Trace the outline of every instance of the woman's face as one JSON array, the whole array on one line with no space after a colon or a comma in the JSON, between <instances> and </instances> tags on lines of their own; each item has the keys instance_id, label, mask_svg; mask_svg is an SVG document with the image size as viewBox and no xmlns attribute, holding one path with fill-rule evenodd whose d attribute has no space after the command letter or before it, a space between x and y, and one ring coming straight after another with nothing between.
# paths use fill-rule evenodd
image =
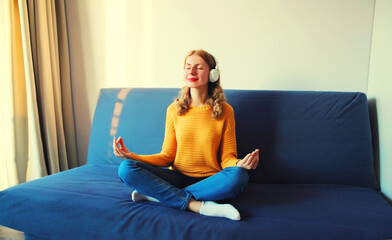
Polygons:
<instances>
[{"instance_id":1,"label":"woman's face","mask_svg":"<svg viewBox=\"0 0 392 240\"><path fill-rule=\"evenodd\" d=\"M187 58L185 63L184 74L184 79L186 83L187 86L191 88L197 88L204 87L208 86L210 69L208 65L204 60L203 58L198 55L195 54L188 57Z\"/></svg>"}]
</instances>

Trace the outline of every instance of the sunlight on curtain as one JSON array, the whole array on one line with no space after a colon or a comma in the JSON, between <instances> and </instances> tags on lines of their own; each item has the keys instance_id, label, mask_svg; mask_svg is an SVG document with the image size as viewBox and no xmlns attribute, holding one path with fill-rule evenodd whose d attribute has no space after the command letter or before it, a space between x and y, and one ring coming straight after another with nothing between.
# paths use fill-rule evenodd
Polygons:
<instances>
[{"instance_id":1,"label":"sunlight on curtain","mask_svg":"<svg viewBox=\"0 0 392 240\"><path fill-rule=\"evenodd\" d=\"M29 142L29 158L27 170L27 179L32 179L70 169L78 165L76 150L76 142L73 116L70 77L68 49L68 41L66 25L64 0L48 1L19 0L23 46L24 61L26 76L26 83L28 110Z\"/></svg>"},{"instance_id":2,"label":"sunlight on curtain","mask_svg":"<svg viewBox=\"0 0 392 240\"><path fill-rule=\"evenodd\" d=\"M0 131L2 135L0 145L0 190L4 189L13 185L72 168L77 166L75 131L74 127L69 66L68 43L65 14L64 0L48 1L20 0L0 0L0 51L1 55L0 70L1 77L0 86Z\"/></svg>"},{"instance_id":3,"label":"sunlight on curtain","mask_svg":"<svg viewBox=\"0 0 392 240\"><path fill-rule=\"evenodd\" d=\"M36 31L37 63L38 67L36 73L39 77L37 83L37 88L41 94L38 97L41 105L42 125L46 148L48 157L51 161L46 161L48 170L52 172L60 172L59 162L67 158L65 150L65 142L63 130L61 99L59 64L58 52L57 29L56 21L53 15L55 12L54 5L54 1L34 1L34 13L30 12L30 16L34 15L35 23L37 27Z\"/></svg>"},{"instance_id":4,"label":"sunlight on curtain","mask_svg":"<svg viewBox=\"0 0 392 240\"><path fill-rule=\"evenodd\" d=\"M31 40L30 35L29 23L28 18L27 5L25 1L19 0L19 7L21 23L21 28L23 51L23 55L26 87L27 109L27 114L28 138L27 142L28 146L28 156L26 170L26 180L32 180L47 175L46 166L44 159L42 140L40 129L40 125L38 113L36 90L32 58L32 51L30 45Z\"/></svg>"},{"instance_id":5,"label":"sunlight on curtain","mask_svg":"<svg viewBox=\"0 0 392 240\"><path fill-rule=\"evenodd\" d=\"M20 22L18 4L17 0L13 0L12 22L12 65L13 73L12 77L13 83L14 118L15 148L16 149L15 156L15 161L17 169L19 182L23 182L26 181L26 177L24 173L26 170L26 164L28 144L27 143L27 119L26 96L26 89L24 68L23 61L23 54Z\"/></svg>"},{"instance_id":6,"label":"sunlight on curtain","mask_svg":"<svg viewBox=\"0 0 392 240\"><path fill-rule=\"evenodd\" d=\"M10 59L12 59L12 27L11 16L14 9L11 1L0 1L0 32L2 33L0 36L0 52L2 55L0 65L0 72L1 76L0 87L0 131L2 135L0 142L0 190L4 189L10 186L18 183L15 159L15 142L14 121L13 94L12 71L12 65Z\"/></svg>"}]
</instances>

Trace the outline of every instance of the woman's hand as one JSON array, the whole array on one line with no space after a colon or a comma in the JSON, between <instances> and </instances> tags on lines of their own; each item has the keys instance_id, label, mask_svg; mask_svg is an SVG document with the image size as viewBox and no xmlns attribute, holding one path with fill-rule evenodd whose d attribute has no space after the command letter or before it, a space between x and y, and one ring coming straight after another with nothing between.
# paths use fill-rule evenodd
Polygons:
<instances>
[{"instance_id":1,"label":"woman's hand","mask_svg":"<svg viewBox=\"0 0 392 240\"><path fill-rule=\"evenodd\" d=\"M131 158L131 154L128 149L124 145L122 137L119 137L118 140L114 137L113 140L113 148L114 154L115 156L127 159L129 159ZM120 147L118 147L118 144L120 144Z\"/></svg>"},{"instance_id":2,"label":"woman's hand","mask_svg":"<svg viewBox=\"0 0 392 240\"><path fill-rule=\"evenodd\" d=\"M238 167L241 167L248 170L255 169L257 168L259 161L259 149L257 149L251 153L247 154L244 159L240 160L237 164Z\"/></svg>"}]
</instances>

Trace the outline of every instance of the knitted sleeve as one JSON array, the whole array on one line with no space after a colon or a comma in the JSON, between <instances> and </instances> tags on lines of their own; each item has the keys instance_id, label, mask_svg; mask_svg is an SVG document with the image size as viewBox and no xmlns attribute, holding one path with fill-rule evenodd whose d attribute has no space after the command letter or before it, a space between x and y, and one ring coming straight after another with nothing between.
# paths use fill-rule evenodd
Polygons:
<instances>
[{"instance_id":1,"label":"knitted sleeve","mask_svg":"<svg viewBox=\"0 0 392 240\"><path fill-rule=\"evenodd\" d=\"M177 145L176 136L173 119L174 110L172 105L170 105L167 110L166 118L165 133L164 141L162 146L162 150L160 153L151 155L139 155L132 153L131 157L132 159L147 163L156 166L163 167L167 167L172 165L174 161L176 154Z\"/></svg>"},{"instance_id":2,"label":"knitted sleeve","mask_svg":"<svg viewBox=\"0 0 392 240\"><path fill-rule=\"evenodd\" d=\"M226 168L227 167L231 167L236 166L239 159L237 159L237 146L235 128L235 119L234 112L233 108L229 105L227 104L225 108L224 107L226 117L224 126L222 139L221 144L221 165L222 169Z\"/></svg>"}]
</instances>

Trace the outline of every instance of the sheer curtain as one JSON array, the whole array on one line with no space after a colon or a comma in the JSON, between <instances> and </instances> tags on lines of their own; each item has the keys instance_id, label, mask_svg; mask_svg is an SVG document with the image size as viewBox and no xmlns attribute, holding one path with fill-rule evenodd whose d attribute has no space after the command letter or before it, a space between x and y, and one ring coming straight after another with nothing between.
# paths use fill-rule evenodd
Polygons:
<instances>
[{"instance_id":1,"label":"sheer curtain","mask_svg":"<svg viewBox=\"0 0 392 240\"><path fill-rule=\"evenodd\" d=\"M1 59L0 70L1 74L0 97L0 130L2 134L0 148L0 190L19 183L39 178L43 176L72 168L78 165L76 150L76 145L71 93L68 47L64 0L0 0L0 45Z\"/></svg>"}]
</instances>

